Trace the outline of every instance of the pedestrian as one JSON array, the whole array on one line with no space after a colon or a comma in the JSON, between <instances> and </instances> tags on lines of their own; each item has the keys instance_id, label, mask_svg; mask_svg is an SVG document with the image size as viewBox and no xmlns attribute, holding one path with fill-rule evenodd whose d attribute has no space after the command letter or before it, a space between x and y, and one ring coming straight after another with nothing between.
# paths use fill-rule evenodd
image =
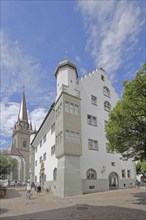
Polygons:
<instances>
[{"instance_id":1,"label":"pedestrian","mask_svg":"<svg viewBox=\"0 0 146 220\"><path fill-rule=\"evenodd\" d=\"M48 187L50 188L46 188L46 192L48 193L52 193L51 186Z\"/></svg>"},{"instance_id":2,"label":"pedestrian","mask_svg":"<svg viewBox=\"0 0 146 220\"><path fill-rule=\"evenodd\" d=\"M31 190L27 190L26 194L26 198L31 199L32 194Z\"/></svg>"},{"instance_id":3,"label":"pedestrian","mask_svg":"<svg viewBox=\"0 0 146 220\"><path fill-rule=\"evenodd\" d=\"M36 192L36 186L34 182L32 182L31 185L31 190L33 187Z\"/></svg>"},{"instance_id":4,"label":"pedestrian","mask_svg":"<svg viewBox=\"0 0 146 220\"><path fill-rule=\"evenodd\" d=\"M41 191L41 186L39 186L41 185L37 186L37 195L40 195Z\"/></svg>"},{"instance_id":5,"label":"pedestrian","mask_svg":"<svg viewBox=\"0 0 146 220\"><path fill-rule=\"evenodd\" d=\"M28 182L26 189L27 191L31 191L31 187L29 183Z\"/></svg>"},{"instance_id":6,"label":"pedestrian","mask_svg":"<svg viewBox=\"0 0 146 220\"><path fill-rule=\"evenodd\" d=\"M137 180L136 179L135 186L138 190L139 188L140 182Z\"/></svg>"}]
</instances>

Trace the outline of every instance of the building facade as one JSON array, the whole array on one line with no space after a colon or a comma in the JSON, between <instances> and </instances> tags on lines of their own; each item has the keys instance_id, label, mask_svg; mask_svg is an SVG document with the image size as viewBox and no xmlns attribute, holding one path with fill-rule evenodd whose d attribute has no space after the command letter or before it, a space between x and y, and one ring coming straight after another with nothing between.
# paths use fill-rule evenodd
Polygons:
<instances>
[{"instance_id":1,"label":"building facade","mask_svg":"<svg viewBox=\"0 0 146 220\"><path fill-rule=\"evenodd\" d=\"M33 158L34 162L34 181L45 187L50 185L55 194L61 197L63 197L108 190L112 189L129 188L136 178L135 165L131 159L123 161L120 154L108 150L108 142L105 133L105 127L109 117L109 113L114 107L118 100L118 96L113 87L104 70L102 69L97 69L91 73L88 74L79 80L76 65L68 60L67 59L61 62L60 62L55 72L57 93L56 97L37 133L31 143L31 149L33 149L34 154Z\"/></svg>"}]
</instances>

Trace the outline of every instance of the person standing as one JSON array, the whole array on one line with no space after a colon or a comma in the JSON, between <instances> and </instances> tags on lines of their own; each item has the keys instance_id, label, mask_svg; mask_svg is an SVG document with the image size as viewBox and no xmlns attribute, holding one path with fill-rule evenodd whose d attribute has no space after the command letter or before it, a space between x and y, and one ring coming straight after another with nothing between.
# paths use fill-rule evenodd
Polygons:
<instances>
[{"instance_id":1,"label":"person standing","mask_svg":"<svg viewBox=\"0 0 146 220\"><path fill-rule=\"evenodd\" d=\"M34 182L32 182L31 185L31 190L33 187L36 192L36 186Z\"/></svg>"},{"instance_id":2,"label":"person standing","mask_svg":"<svg viewBox=\"0 0 146 220\"><path fill-rule=\"evenodd\" d=\"M39 186L41 185L37 186L37 195L40 195L41 191L41 186Z\"/></svg>"}]
</instances>

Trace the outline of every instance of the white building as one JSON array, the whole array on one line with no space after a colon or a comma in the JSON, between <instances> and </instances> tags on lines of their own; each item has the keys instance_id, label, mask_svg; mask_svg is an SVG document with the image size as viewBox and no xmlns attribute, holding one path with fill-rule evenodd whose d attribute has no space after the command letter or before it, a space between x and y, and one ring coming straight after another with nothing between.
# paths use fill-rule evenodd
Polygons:
<instances>
[{"instance_id":1,"label":"white building","mask_svg":"<svg viewBox=\"0 0 146 220\"><path fill-rule=\"evenodd\" d=\"M63 197L99 191L103 191L113 189L128 188L134 182L136 174L135 171L135 165L131 159L124 161L120 159L121 155L108 151L108 142L105 135L105 127L109 117L109 113L113 108L118 100L118 96L103 69L97 69L79 80L76 65L68 60L60 62L55 73L57 85L57 93L56 98L44 120L31 144L32 148L35 149L35 176L34 181L45 187L51 185L52 189L56 195Z\"/></svg>"}]
</instances>

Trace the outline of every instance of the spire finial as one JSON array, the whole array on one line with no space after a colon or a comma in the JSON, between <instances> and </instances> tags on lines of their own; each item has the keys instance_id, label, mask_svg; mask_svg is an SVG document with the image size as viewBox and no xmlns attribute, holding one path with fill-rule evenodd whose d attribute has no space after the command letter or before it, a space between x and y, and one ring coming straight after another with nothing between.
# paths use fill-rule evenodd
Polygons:
<instances>
[{"instance_id":1,"label":"spire finial","mask_svg":"<svg viewBox=\"0 0 146 220\"><path fill-rule=\"evenodd\" d=\"M66 49L65 54L65 59L68 59L68 51Z\"/></svg>"},{"instance_id":2,"label":"spire finial","mask_svg":"<svg viewBox=\"0 0 146 220\"><path fill-rule=\"evenodd\" d=\"M25 89L24 85L23 88L22 98L19 111L18 120L20 121L24 121L28 123L27 109L26 106L25 92L24 88Z\"/></svg>"}]
</instances>

